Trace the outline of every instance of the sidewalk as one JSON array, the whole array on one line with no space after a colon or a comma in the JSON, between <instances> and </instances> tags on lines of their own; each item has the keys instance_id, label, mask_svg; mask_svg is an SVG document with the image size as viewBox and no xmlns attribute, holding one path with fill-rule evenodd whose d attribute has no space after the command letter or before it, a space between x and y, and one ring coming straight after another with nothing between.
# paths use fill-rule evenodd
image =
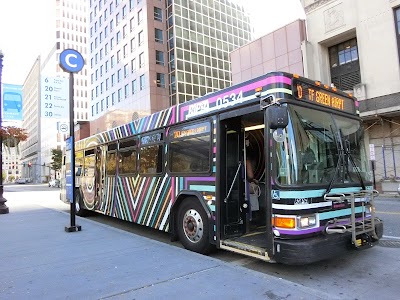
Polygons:
<instances>
[{"instance_id":1,"label":"sidewalk","mask_svg":"<svg viewBox=\"0 0 400 300\"><path fill-rule=\"evenodd\" d=\"M160 299L179 299L185 297L198 299L333 299L329 295L291 282L227 263L205 256L78 217L76 223L82 226L82 232L66 233L64 227L69 225L69 214L43 206L43 202L60 201L56 199L40 199L40 192L32 192L29 199L23 199L28 193L4 193L11 213L0 215L0 299Z\"/></svg>"}]
</instances>

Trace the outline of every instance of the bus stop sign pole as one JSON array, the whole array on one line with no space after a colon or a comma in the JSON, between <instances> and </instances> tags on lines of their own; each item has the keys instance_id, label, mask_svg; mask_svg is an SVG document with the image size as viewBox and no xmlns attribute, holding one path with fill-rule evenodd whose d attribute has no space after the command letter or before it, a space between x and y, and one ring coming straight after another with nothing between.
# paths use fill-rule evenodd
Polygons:
<instances>
[{"instance_id":1,"label":"bus stop sign pole","mask_svg":"<svg viewBox=\"0 0 400 300\"><path fill-rule=\"evenodd\" d=\"M69 111L70 133L71 165L70 163L71 187L71 192L70 207L70 226L65 226L65 232L72 232L81 231L81 226L75 224L76 207L75 172L75 149L74 126L74 78L73 74L81 71L84 65L84 60L82 56L78 51L71 49L67 49L61 52L59 65L64 71L69 73Z\"/></svg>"}]
</instances>

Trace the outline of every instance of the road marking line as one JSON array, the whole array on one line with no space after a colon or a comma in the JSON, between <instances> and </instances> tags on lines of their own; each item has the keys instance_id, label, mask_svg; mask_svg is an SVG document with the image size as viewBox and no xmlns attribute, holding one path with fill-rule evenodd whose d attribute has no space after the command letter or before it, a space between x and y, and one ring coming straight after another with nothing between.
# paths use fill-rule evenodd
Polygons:
<instances>
[{"instance_id":1,"label":"road marking line","mask_svg":"<svg viewBox=\"0 0 400 300\"><path fill-rule=\"evenodd\" d=\"M400 215L400 212L389 212L377 211L374 213L379 214L387 214Z\"/></svg>"}]
</instances>

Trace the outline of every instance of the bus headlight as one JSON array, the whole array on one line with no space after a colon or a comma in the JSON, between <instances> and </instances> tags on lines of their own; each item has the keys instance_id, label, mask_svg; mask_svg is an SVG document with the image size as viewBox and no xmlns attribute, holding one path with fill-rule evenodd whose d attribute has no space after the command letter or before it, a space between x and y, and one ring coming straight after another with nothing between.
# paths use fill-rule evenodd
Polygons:
<instances>
[{"instance_id":1,"label":"bus headlight","mask_svg":"<svg viewBox=\"0 0 400 300\"><path fill-rule=\"evenodd\" d=\"M297 227L300 228L304 228L311 227L316 225L316 217L315 215L312 215L308 216L299 216L297 219Z\"/></svg>"}]
</instances>

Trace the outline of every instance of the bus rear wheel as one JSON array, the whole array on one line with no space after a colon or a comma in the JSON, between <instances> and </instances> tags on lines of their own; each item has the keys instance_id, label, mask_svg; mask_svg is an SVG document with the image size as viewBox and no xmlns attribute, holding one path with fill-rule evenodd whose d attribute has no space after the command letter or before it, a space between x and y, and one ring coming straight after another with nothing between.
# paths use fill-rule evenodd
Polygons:
<instances>
[{"instance_id":1,"label":"bus rear wheel","mask_svg":"<svg viewBox=\"0 0 400 300\"><path fill-rule=\"evenodd\" d=\"M178 231L178 235L181 242L186 249L203 254L207 254L212 250L212 246L209 242L209 224L208 220L207 215L204 210L200 203L194 199L190 198L183 201L179 208L178 213L177 227Z\"/></svg>"}]
</instances>

